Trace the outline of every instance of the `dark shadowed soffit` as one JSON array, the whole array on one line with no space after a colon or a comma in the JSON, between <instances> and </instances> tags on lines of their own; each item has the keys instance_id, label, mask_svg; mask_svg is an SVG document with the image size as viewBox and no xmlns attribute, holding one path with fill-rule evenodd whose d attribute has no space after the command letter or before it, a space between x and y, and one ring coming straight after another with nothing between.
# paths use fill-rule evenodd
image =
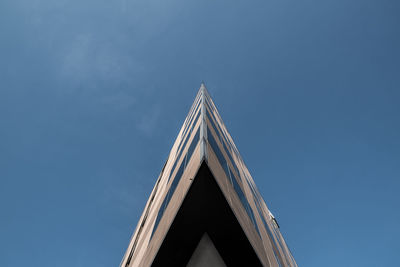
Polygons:
<instances>
[{"instance_id":1,"label":"dark shadowed soffit","mask_svg":"<svg viewBox=\"0 0 400 267\"><path fill-rule=\"evenodd\" d=\"M227 266L262 266L262 265L229 205L205 161L203 161L196 176L156 256L151 267L180 266L186 266L202 236L206 232L214 244Z\"/></svg>"}]
</instances>

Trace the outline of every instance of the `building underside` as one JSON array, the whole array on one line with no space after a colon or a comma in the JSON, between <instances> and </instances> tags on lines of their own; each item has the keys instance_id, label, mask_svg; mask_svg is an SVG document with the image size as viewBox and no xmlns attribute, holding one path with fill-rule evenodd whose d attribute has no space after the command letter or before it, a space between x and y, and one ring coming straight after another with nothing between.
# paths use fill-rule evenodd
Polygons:
<instances>
[{"instance_id":1,"label":"building underside","mask_svg":"<svg viewBox=\"0 0 400 267\"><path fill-rule=\"evenodd\" d=\"M227 266L262 266L262 265L241 227L213 176L205 161L203 162L169 230L158 252L152 265L153 267L176 266L186 266L191 258L202 237L206 234L211 240L213 244Z\"/></svg>"}]
</instances>

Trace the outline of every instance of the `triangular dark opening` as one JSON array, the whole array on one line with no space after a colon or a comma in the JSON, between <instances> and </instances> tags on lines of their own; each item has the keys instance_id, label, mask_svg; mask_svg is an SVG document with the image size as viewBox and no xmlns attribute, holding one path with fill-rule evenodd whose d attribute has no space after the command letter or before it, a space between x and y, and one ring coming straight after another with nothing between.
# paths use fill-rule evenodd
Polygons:
<instances>
[{"instance_id":1,"label":"triangular dark opening","mask_svg":"<svg viewBox=\"0 0 400 267\"><path fill-rule=\"evenodd\" d=\"M202 236L206 231L227 266L262 266L260 261L240 225L213 176L206 162L203 162L165 238L152 264L153 267L177 266L186 266Z\"/></svg>"}]
</instances>

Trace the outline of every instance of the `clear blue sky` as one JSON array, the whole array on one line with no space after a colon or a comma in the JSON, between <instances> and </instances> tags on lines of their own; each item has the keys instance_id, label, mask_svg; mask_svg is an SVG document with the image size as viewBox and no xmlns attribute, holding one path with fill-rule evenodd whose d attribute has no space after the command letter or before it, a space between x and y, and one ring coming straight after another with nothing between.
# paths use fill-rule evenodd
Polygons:
<instances>
[{"instance_id":1,"label":"clear blue sky","mask_svg":"<svg viewBox=\"0 0 400 267\"><path fill-rule=\"evenodd\" d=\"M118 266L147 199L199 87L203 79L260 190L274 214L299 266L399 266L400 212L400 2L396 0L268 0L261 1L182 0L1 0L0 8L0 266Z\"/></svg>"}]
</instances>

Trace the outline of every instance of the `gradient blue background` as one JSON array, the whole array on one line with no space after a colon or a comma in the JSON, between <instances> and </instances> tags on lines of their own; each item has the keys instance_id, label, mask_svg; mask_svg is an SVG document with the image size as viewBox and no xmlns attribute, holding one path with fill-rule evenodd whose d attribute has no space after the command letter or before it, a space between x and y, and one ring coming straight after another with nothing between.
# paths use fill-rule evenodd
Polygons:
<instances>
[{"instance_id":1,"label":"gradient blue background","mask_svg":"<svg viewBox=\"0 0 400 267\"><path fill-rule=\"evenodd\" d=\"M400 2L396 0L268 0L261 1L183 0L56 0L1 0L0 8L0 266L117 266L121 260L146 201L203 79L259 188L275 216L299 266L399 266L400 184Z\"/></svg>"}]
</instances>

